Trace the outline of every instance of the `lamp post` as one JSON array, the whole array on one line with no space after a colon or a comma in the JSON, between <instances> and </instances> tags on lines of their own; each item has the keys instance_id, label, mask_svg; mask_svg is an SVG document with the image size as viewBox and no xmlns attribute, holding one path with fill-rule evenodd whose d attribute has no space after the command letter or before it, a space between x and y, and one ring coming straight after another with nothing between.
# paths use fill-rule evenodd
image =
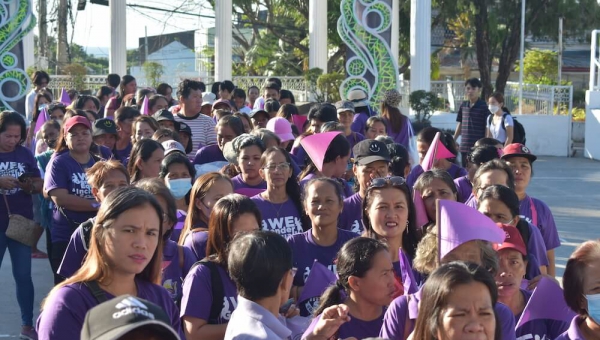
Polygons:
<instances>
[{"instance_id":1,"label":"lamp post","mask_svg":"<svg viewBox=\"0 0 600 340\"><path fill-rule=\"evenodd\" d=\"M525 30L525 20L526 4L526 0L522 0L521 16L521 27L520 54L519 85L519 114L523 113L522 109L523 109L522 105L523 95L523 83L524 61L524 52Z\"/></svg>"}]
</instances>

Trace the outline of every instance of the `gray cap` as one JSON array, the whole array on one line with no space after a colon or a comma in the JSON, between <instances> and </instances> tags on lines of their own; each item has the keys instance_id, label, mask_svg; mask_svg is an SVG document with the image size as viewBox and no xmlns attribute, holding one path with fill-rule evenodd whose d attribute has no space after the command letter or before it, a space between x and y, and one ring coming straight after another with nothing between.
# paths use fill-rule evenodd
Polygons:
<instances>
[{"instance_id":1,"label":"gray cap","mask_svg":"<svg viewBox=\"0 0 600 340\"><path fill-rule=\"evenodd\" d=\"M335 106L337 110L337 113L340 113L346 111L350 111L354 113L355 113L355 106L353 102L345 100L341 101L339 101L335 103Z\"/></svg>"}]
</instances>

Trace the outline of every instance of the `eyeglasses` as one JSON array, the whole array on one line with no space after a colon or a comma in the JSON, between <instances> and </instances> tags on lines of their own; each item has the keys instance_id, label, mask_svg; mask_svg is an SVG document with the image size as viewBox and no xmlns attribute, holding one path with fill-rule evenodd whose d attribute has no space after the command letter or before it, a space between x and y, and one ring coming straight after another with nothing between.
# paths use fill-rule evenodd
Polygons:
<instances>
[{"instance_id":1,"label":"eyeglasses","mask_svg":"<svg viewBox=\"0 0 600 340\"><path fill-rule=\"evenodd\" d=\"M290 163L286 163L273 164L269 164L262 168L271 172L278 170L282 171L286 171L290 169Z\"/></svg>"},{"instance_id":2,"label":"eyeglasses","mask_svg":"<svg viewBox=\"0 0 600 340\"><path fill-rule=\"evenodd\" d=\"M398 187L406 184L406 182L404 178L399 176L391 176L393 177L376 178L371 180L371 182L369 186L369 190L371 188L379 188L384 187L387 185L395 186Z\"/></svg>"}]
</instances>

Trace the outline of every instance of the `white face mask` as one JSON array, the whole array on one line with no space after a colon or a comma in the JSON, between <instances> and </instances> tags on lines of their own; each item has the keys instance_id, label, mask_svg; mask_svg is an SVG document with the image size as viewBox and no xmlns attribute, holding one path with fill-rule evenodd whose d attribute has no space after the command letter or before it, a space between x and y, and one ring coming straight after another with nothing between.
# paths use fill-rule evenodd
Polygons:
<instances>
[{"instance_id":1,"label":"white face mask","mask_svg":"<svg viewBox=\"0 0 600 340\"><path fill-rule=\"evenodd\" d=\"M488 107L489 111L493 114L497 112L499 109L499 107L494 105L490 105L492 104L488 105Z\"/></svg>"}]
</instances>

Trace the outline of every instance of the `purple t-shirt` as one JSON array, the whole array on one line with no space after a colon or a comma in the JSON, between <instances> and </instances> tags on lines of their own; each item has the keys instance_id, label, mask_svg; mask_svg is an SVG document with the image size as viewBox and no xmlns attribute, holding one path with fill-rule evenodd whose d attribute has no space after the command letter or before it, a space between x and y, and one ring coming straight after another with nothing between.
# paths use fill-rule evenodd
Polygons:
<instances>
[{"instance_id":1,"label":"purple t-shirt","mask_svg":"<svg viewBox=\"0 0 600 340\"><path fill-rule=\"evenodd\" d=\"M568 328L564 333L554 339L557 340L585 340L585 339L580 329L579 325L583 322L585 322L585 319L579 316L575 316L572 320L568 327Z\"/></svg>"},{"instance_id":2,"label":"purple t-shirt","mask_svg":"<svg viewBox=\"0 0 600 340\"><path fill-rule=\"evenodd\" d=\"M245 188L256 189L265 189L267 188L267 184L264 180L257 185L255 186L248 185L248 184L244 182L241 174L239 174L231 179L233 184L234 190Z\"/></svg>"},{"instance_id":3,"label":"purple t-shirt","mask_svg":"<svg viewBox=\"0 0 600 340\"><path fill-rule=\"evenodd\" d=\"M406 181L409 187L413 188L416 182L420 175L424 173L424 171L421 165L416 165L411 171L407 177ZM455 179L467 175L467 171L463 168L453 163L452 163L450 167L447 172L451 177Z\"/></svg>"},{"instance_id":4,"label":"purple t-shirt","mask_svg":"<svg viewBox=\"0 0 600 340\"><path fill-rule=\"evenodd\" d=\"M251 198L261 212L262 218L261 229L277 233L286 238L293 235L298 234L303 232L302 223L300 218L300 214L296 206L290 198L283 203L275 204L266 200L259 194Z\"/></svg>"},{"instance_id":5,"label":"purple t-shirt","mask_svg":"<svg viewBox=\"0 0 600 340\"><path fill-rule=\"evenodd\" d=\"M178 242L187 216L186 212L181 210L177 210L177 221L173 228L173 230L170 239L176 242L177 243Z\"/></svg>"},{"instance_id":6,"label":"purple t-shirt","mask_svg":"<svg viewBox=\"0 0 600 340\"><path fill-rule=\"evenodd\" d=\"M342 212L338 220L338 228L351 231L359 235L364 231L364 226L362 212L362 205L363 201L359 193L356 193L344 199L344 207Z\"/></svg>"},{"instance_id":7,"label":"purple t-shirt","mask_svg":"<svg viewBox=\"0 0 600 340\"><path fill-rule=\"evenodd\" d=\"M298 144L298 146L291 149L291 155L294 156L297 163L300 167L305 167L307 161L308 155L302 146L302 145Z\"/></svg>"},{"instance_id":8,"label":"purple t-shirt","mask_svg":"<svg viewBox=\"0 0 600 340\"><path fill-rule=\"evenodd\" d=\"M113 158L113 155L110 149L105 146L101 145L98 146L100 155L103 160L108 160Z\"/></svg>"},{"instance_id":9,"label":"purple t-shirt","mask_svg":"<svg viewBox=\"0 0 600 340\"><path fill-rule=\"evenodd\" d=\"M409 117L404 116L405 123L403 127L397 133L392 130L391 124L388 120L384 118L386 122L387 130L387 135L393 139L395 143L402 144L405 148L409 149L410 135L411 128L410 124L411 124Z\"/></svg>"},{"instance_id":10,"label":"purple t-shirt","mask_svg":"<svg viewBox=\"0 0 600 340\"><path fill-rule=\"evenodd\" d=\"M222 152L218 145L214 144L216 145L211 145L205 146L199 149L195 155L193 163L194 165L198 164L198 165L210 163L215 162L228 162L224 157Z\"/></svg>"},{"instance_id":11,"label":"purple t-shirt","mask_svg":"<svg viewBox=\"0 0 600 340\"><path fill-rule=\"evenodd\" d=\"M351 125L351 130L353 131L364 135L365 133L366 127L366 123L369 117L366 113L356 113L353 118L353 122Z\"/></svg>"},{"instance_id":12,"label":"purple t-shirt","mask_svg":"<svg viewBox=\"0 0 600 340\"><path fill-rule=\"evenodd\" d=\"M413 294L400 296L392 301L385 314L383 324L378 337L393 340L404 340L406 335L410 334L414 329L415 324L418 314L418 306L421 299L421 289L417 293ZM499 319L501 330L502 340L516 340L515 331L515 321L514 316L508 307L501 303L496 303L494 309ZM410 329L406 329L407 325Z\"/></svg>"},{"instance_id":13,"label":"purple t-shirt","mask_svg":"<svg viewBox=\"0 0 600 340\"><path fill-rule=\"evenodd\" d=\"M196 257L197 261L204 259L206 256L206 251L208 239L208 231L191 231L185 236L183 246L189 249L193 252Z\"/></svg>"},{"instance_id":14,"label":"purple t-shirt","mask_svg":"<svg viewBox=\"0 0 600 340\"><path fill-rule=\"evenodd\" d=\"M350 145L351 155L352 158L353 156L353 151L352 151L354 146L361 141L365 140L365 136L360 133L352 131L350 134L350 135L345 136Z\"/></svg>"},{"instance_id":15,"label":"purple t-shirt","mask_svg":"<svg viewBox=\"0 0 600 340\"><path fill-rule=\"evenodd\" d=\"M70 277L81 268L88 250L86 243L82 225L81 225L71 234L69 242L60 266L58 270L58 274L66 278ZM82 224L94 224L96 217L92 217L87 221Z\"/></svg>"},{"instance_id":16,"label":"purple t-shirt","mask_svg":"<svg viewBox=\"0 0 600 340\"><path fill-rule=\"evenodd\" d=\"M537 227L541 233L547 250L555 249L561 245L555 221L551 211L545 203L538 199L527 196L520 202L520 214L526 217L526 220ZM537 216L537 220L533 221L534 213L533 213L534 209ZM533 210L532 207L531 202L533 202Z\"/></svg>"},{"instance_id":17,"label":"purple t-shirt","mask_svg":"<svg viewBox=\"0 0 600 340\"><path fill-rule=\"evenodd\" d=\"M125 149L119 150L115 148L113 151L113 152L115 159L119 160L119 161L123 162L128 158L129 158L132 148L132 143L130 142L126 147Z\"/></svg>"},{"instance_id":18,"label":"purple t-shirt","mask_svg":"<svg viewBox=\"0 0 600 340\"><path fill-rule=\"evenodd\" d=\"M313 240L312 229L303 233L294 235L288 238L288 243L293 251L293 266L299 270L294 278L294 286L304 286L306 280L309 274L315 260L325 266L334 273L336 273L336 267L334 263L337 253L347 241L358 235L349 231L338 229L338 234L336 242L333 245L325 247L319 245ZM319 303L318 298L312 298L307 301L299 305L301 315L304 316L312 315Z\"/></svg>"},{"instance_id":19,"label":"purple t-shirt","mask_svg":"<svg viewBox=\"0 0 600 340\"><path fill-rule=\"evenodd\" d=\"M190 270L183 283L183 296L181 304L181 317L188 316L205 320L210 324L226 324L230 319L232 313L237 306L237 290L235 285L223 267L217 265L223 287L223 306L218 320L209 320L213 296L210 269L204 265L198 265Z\"/></svg>"},{"instance_id":20,"label":"purple t-shirt","mask_svg":"<svg viewBox=\"0 0 600 340\"><path fill-rule=\"evenodd\" d=\"M540 267L541 266L548 266L549 262L547 257L547 253L546 248L544 244L542 236L539 229L528 223L530 232L529 240L527 244L527 250L528 254L532 254L536 259Z\"/></svg>"},{"instance_id":21,"label":"purple t-shirt","mask_svg":"<svg viewBox=\"0 0 600 340\"><path fill-rule=\"evenodd\" d=\"M556 320L544 319L537 319L528 322L516 329L516 335L517 339L555 339L569 328L569 324L570 323ZM521 289L521 293L524 297L525 306L531 297L532 292ZM521 313L515 316L515 324L520 319Z\"/></svg>"},{"instance_id":22,"label":"purple t-shirt","mask_svg":"<svg viewBox=\"0 0 600 340\"><path fill-rule=\"evenodd\" d=\"M182 296L182 281L196 261L196 257L189 248L182 247L183 261L183 266L180 266L180 254L177 243L171 240L167 240L164 245L163 251L162 272L162 285L167 291L173 300L174 301L179 301Z\"/></svg>"},{"instance_id":23,"label":"purple t-shirt","mask_svg":"<svg viewBox=\"0 0 600 340\"><path fill-rule=\"evenodd\" d=\"M385 309L378 318L370 321L364 321L355 317L350 314L350 321L345 323L340 326L336 334L336 339L344 339L353 337L357 339L376 338L378 337L383 321ZM303 339L310 335L321 318L321 314L314 318L302 337Z\"/></svg>"},{"instance_id":24,"label":"purple t-shirt","mask_svg":"<svg viewBox=\"0 0 600 340\"><path fill-rule=\"evenodd\" d=\"M94 201L90 186L88 183L85 171L96 162L91 156L87 164L83 165L79 163L71 157L68 151L58 154L54 154L47 167L44 180L45 191L49 192L54 189L66 189L69 194ZM67 242L76 227L70 224L68 220L61 213L56 205L54 205L52 223L52 231L51 236L52 242ZM85 212L62 209L70 221L78 225L97 214L93 211Z\"/></svg>"},{"instance_id":25,"label":"purple t-shirt","mask_svg":"<svg viewBox=\"0 0 600 340\"><path fill-rule=\"evenodd\" d=\"M32 173L33 177L39 178L41 176L36 160L31 152L28 148L18 145L13 152L0 153L0 177L7 176L16 178L25 173ZM11 190L0 190L0 196L5 195L12 214L18 214L33 220L33 205L32 196L19 188L15 188ZM8 226L9 221L7 208L4 201L4 197L0 197L0 231L5 232Z\"/></svg>"},{"instance_id":26,"label":"purple t-shirt","mask_svg":"<svg viewBox=\"0 0 600 340\"><path fill-rule=\"evenodd\" d=\"M467 176L467 175L454 179L454 182L457 188L458 194L458 201L462 203L464 203L469 199L472 194L473 189L472 184L469 180Z\"/></svg>"},{"instance_id":27,"label":"purple t-shirt","mask_svg":"<svg viewBox=\"0 0 600 340\"><path fill-rule=\"evenodd\" d=\"M83 283L73 283L60 288L46 303L46 307L41 313L37 321L36 328L39 340L63 340L65 339L74 340L80 339L80 334L87 311L99 304L97 300ZM136 279L136 284L138 293L138 297L154 303L161 307L171 320L171 326L183 337L180 325L179 313L175 304L165 289L159 286L143 280ZM106 298L111 299L115 297L109 293L105 292Z\"/></svg>"}]
</instances>

